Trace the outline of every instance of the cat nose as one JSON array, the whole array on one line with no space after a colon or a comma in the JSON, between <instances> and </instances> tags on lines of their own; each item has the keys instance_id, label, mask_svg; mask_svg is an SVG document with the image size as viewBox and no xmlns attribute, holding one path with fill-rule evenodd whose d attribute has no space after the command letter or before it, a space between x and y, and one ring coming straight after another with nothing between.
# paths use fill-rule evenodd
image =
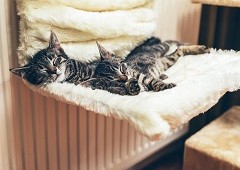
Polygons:
<instances>
[{"instance_id":1,"label":"cat nose","mask_svg":"<svg viewBox=\"0 0 240 170\"><path fill-rule=\"evenodd\" d=\"M53 74L57 74L57 68L55 67L51 67L47 70L49 70L49 73Z\"/></svg>"}]
</instances>

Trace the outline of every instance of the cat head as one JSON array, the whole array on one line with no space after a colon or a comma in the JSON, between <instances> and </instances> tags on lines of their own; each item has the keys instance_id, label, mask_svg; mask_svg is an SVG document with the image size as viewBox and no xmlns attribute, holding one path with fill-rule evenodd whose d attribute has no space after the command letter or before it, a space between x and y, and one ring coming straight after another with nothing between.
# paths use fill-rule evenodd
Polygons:
<instances>
[{"instance_id":1,"label":"cat head","mask_svg":"<svg viewBox=\"0 0 240 170\"><path fill-rule=\"evenodd\" d=\"M61 66L68 58L64 51L61 47L60 43L55 33L51 32L49 43L49 46L46 48L41 50L34 55L29 61L27 65L20 67L10 69L11 72L21 77L26 80L30 83L34 85L44 85L51 82L55 81L57 78L61 73L60 69L59 69Z\"/></svg>"},{"instance_id":2,"label":"cat head","mask_svg":"<svg viewBox=\"0 0 240 170\"><path fill-rule=\"evenodd\" d=\"M127 64L123 62L121 58L118 57L114 54L108 51L102 46L97 42L97 44L99 51L101 60L99 64L97 66L95 72L95 76L106 77L111 80L115 80L119 81L126 82L128 81L127 70Z\"/></svg>"}]
</instances>

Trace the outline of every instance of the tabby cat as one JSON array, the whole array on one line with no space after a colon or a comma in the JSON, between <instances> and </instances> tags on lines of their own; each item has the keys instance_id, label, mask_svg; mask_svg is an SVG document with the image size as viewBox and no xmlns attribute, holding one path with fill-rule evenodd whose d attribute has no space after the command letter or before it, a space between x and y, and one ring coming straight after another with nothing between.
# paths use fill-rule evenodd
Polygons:
<instances>
[{"instance_id":1,"label":"tabby cat","mask_svg":"<svg viewBox=\"0 0 240 170\"><path fill-rule=\"evenodd\" d=\"M50 36L49 46L47 48L43 49L36 53L33 57L29 59L28 63L24 66L11 69L9 70L13 73L21 77L26 80L33 85L42 86L55 81L59 78L62 73L59 67L68 60L68 56L66 55L64 51L61 47L59 42L56 37L56 35L52 32Z\"/></svg>"},{"instance_id":2,"label":"tabby cat","mask_svg":"<svg viewBox=\"0 0 240 170\"><path fill-rule=\"evenodd\" d=\"M182 44L176 41L169 41L161 42L160 38L151 37L135 48L131 51L123 61L119 61L113 60L110 62L103 62L96 67L96 69L101 77L108 77L113 80L118 81L127 81L130 79L138 80L138 83L141 87L141 91L160 91L172 88L177 85L173 83L166 83L162 81L168 77L164 74L161 73L165 71L169 68L174 64L175 64L179 57L186 55L193 54L200 54L207 53L209 50L205 46L197 45L192 45ZM98 44L100 52L101 58L117 58L114 54L106 50L105 48ZM88 85L91 86L98 80L89 80Z\"/></svg>"},{"instance_id":3,"label":"tabby cat","mask_svg":"<svg viewBox=\"0 0 240 170\"><path fill-rule=\"evenodd\" d=\"M134 79L123 81L121 80L109 79L109 76L103 77L99 80L98 78L100 73L98 74L99 70L96 70L97 65L103 61L97 60L92 62L86 63L71 59L68 57L61 46L59 41L55 33L51 32L49 44L47 48L43 49L38 52L31 58L29 60L28 64L22 67L10 69L11 72L21 77L27 81L32 84L40 87L52 82L66 82L70 83L79 84L87 80L97 79L99 81L92 83L91 87L94 89L101 89L106 90L110 92L119 94L124 95L132 95L140 93L140 87L138 86L138 82ZM87 82L82 85L87 85Z\"/></svg>"}]
</instances>

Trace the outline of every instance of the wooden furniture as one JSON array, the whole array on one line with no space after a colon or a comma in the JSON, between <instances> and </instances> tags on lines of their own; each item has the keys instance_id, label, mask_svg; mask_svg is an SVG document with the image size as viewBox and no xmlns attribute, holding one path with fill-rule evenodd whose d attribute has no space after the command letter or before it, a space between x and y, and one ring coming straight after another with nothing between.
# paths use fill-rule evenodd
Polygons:
<instances>
[{"instance_id":1,"label":"wooden furniture","mask_svg":"<svg viewBox=\"0 0 240 170\"><path fill-rule=\"evenodd\" d=\"M240 170L240 107L233 107L219 118L208 125L194 135L189 138L185 143L184 169L185 170L204 170L202 169L211 170Z\"/></svg>"},{"instance_id":2,"label":"wooden furniture","mask_svg":"<svg viewBox=\"0 0 240 170\"><path fill-rule=\"evenodd\" d=\"M192 0L192 2L206 4L221 6L237 7L240 7L240 0Z\"/></svg>"}]
</instances>

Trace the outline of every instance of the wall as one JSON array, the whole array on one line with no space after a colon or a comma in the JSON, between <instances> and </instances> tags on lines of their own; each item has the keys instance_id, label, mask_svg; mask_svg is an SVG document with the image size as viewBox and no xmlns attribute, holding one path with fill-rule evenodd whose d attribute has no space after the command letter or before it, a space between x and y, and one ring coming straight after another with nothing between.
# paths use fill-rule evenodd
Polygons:
<instances>
[{"instance_id":1,"label":"wall","mask_svg":"<svg viewBox=\"0 0 240 170\"><path fill-rule=\"evenodd\" d=\"M2 0L0 3L0 68L0 170L42 170L47 169L51 170L82 169L103 169L107 168L122 169L128 167L141 160L160 149L168 143L186 132L187 127L184 127L181 132L159 143L151 143L146 138L139 135L127 122L101 116L78 107L59 102L51 98L47 98L34 93L24 86L22 81L9 73L9 68L17 66L17 55L16 55L18 27L14 0ZM158 23L159 27L156 33L164 39L174 39L196 43L197 41L201 7L200 5L191 5L188 0L160 0L157 9L159 13Z\"/></svg>"}]
</instances>

